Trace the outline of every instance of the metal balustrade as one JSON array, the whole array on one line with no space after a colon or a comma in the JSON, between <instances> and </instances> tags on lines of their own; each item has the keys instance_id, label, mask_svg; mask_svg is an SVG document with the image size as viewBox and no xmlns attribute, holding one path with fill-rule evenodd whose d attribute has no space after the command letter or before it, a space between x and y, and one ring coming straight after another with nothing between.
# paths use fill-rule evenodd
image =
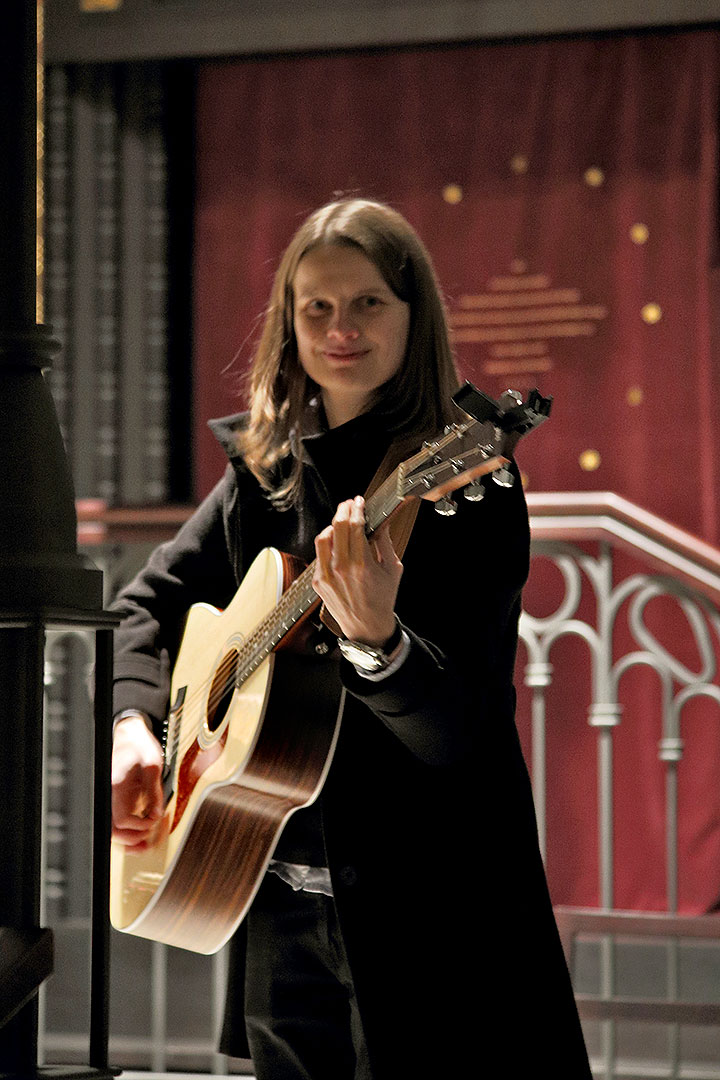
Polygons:
<instances>
[{"instance_id":1,"label":"metal balustrade","mask_svg":"<svg viewBox=\"0 0 720 1080\"><path fill-rule=\"evenodd\" d=\"M595 965L596 995L577 995L591 1045L595 1075L610 1080L623 1076L703 1078L720 1077L717 1057L696 1067L684 1060L681 1018L714 1017L713 1009L681 1001L682 938L689 938L693 920L672 919L678 909L679 871L678 830L679 826L678 775L684 756L683 716L689 704L702 697L720 707L718 656L720 652L720 551L612 493L529 494L533 557L550 561L562 585L553 612L540 617L526 610L521 617L520 637L528 656L523 678L531 693L532 733L531 767L541 845L546 851L548 795L546 733L554 718L548 712L547 697L555 679L566 680L570 672L555 669L552 650L560 639L572 635L585 643L590 687L586 722L597 732L598 912L562 912L562 921L579 926L596 946ZM614 757L616 733L624 719L621 696L624 677L638 667L655 672L660 688L659 739L654 751L665 770L666 918L632 919L613 912L615 901ZM636 946L651 936L656 942L664 931L663 978L650 995L658 1007L641 1010L618 991L619 950L628 934ZM670 598L684 617L700 664L695 672L657 636L646 619L650 603L660 597ZM665 1053L642 1054L648 1031L636 1022L652 1016L667 1021ZM637 1057L655 1058L641 1066L620 1052L618 1034L622 1020L635 1020ZM709 960L717 978L720 936L720 917L701 920ZM619 551L642 569L624 576L615 573ZM619 654L618 639L634 645ZM593 791L592 777L585 777L588 792Z\"/></svg>"}]
</instances>

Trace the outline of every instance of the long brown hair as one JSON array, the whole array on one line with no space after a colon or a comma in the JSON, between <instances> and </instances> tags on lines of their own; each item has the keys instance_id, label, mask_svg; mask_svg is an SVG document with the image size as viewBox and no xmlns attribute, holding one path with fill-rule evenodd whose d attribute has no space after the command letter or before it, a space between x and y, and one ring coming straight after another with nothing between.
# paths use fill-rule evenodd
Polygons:
<instances>
[{"instance_id":1,"label":"long brown hair","mask_svg":"<svg viewBox=\"0 0 720 1080\"><path fill-rule=\"evenodd\" d=\"M302 461L296 456L289 471L278 472L278 464L290 456L290 433L302 434L302 419L308 401L318 389L299 363L293 324L293 283L299 262L309 251L322 245L350 245L360 250L376 266L393 292L410 307L410 323L405 361L398 372L381 389L376 404L386 420L387 430L397 435L438 430L452 418L451 396L459 382L449 342L445 309L430 256L412 227L398 212L381 203L359 199L342 199L318 209L300 227L285 250L275 276L261 336L250 373L251 408L247 428L239 434L239 448L247 464L275 503L286 507L298 499L301 488Z\"/></svg>"}]
</instances>

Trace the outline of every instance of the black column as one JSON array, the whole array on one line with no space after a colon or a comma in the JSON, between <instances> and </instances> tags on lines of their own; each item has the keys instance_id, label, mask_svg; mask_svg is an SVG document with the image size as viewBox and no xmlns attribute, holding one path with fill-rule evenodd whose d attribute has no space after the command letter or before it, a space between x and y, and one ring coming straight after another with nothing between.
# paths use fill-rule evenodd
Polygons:
<instances>
[{"instance_id":1,"label":"black column","mask_svg":"<svg viewBox=\"0 0 720 1080\"><path fill-rule=\"evenodd\" d=\"M35 0L3 0L0 8L0 428L0 930L17 954L11 970L0 955L0 995L6 1015L0 1015L0 1076L29 1078L37 1075L37 1007L33 990L47 973L49 951L37 961L35 945L44 937L39 927L43 673L44 627L48 618L59 619L66 613L101 613L102 575L77 553L73 487L52 399L43 375L56 348L47 328L35 325L36 237L37 10Z\"/></svg>"},{"instance_id":2,"label":"black column","mask_svg":"<svg viewBox=\"0 0 720 1080\"><path fill-rule=\"evenodd\" d=\"M0 926L17 932L17 939L30 949L35 940L32 932L39 928L40 866L42 707L43 644L41 631L32 627L0 630L0 693L4 706L0 715L3 748L0 776ZM33 996L0 1030L0 1071L27 1077L34 1075L37 1059L37 999ZM46 973L38 971L36 980L28 970L25 979L35 982Z\"/></svg>"}]
</instances>

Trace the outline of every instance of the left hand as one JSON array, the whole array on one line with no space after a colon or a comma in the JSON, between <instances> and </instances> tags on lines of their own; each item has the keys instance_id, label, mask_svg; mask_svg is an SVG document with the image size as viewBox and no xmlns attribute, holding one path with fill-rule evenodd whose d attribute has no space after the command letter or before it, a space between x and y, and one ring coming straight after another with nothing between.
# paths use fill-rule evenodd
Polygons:
<instances>
[{"instance_id":1,"label":"left hand","mask_svg":"<svg viewBox=\"0 0 720 1080\"><path fill-rule=\"evenodd\" d=\"M346 637L379 648L392 636L396 625L394 610L403 567L395 552L387 528L380 528L369 541L365 534L365 501L360 496L339 504L331 524L318 535L315 541L317 561L313 585Z\"/></svg>"}]
</instances>

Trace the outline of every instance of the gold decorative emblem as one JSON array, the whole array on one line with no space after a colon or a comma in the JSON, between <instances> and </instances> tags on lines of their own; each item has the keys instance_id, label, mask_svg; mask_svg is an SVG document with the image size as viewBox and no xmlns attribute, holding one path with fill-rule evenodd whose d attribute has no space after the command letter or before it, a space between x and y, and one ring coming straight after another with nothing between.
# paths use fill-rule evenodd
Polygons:
<instances>
[{"instance_id":1,"label":"gold decorative emblem","mask_svg":"<svg viewBox=\"0 0 720 1080\"><path fill-rule=\"evenodd\" d=\"M547 274L529 272L526 260L518 257L510 261L511 274L491 277L483 293L460 295L449 320L454 342L482 345L486 348L490 356L483 364L484 373L491 375L503 375L550 371L553 365L548 346L553 339L567 339L594 336L599 323L608 316L605 305L584 302L578 288L554 288Z\"/></svg>"}]
</instances>

